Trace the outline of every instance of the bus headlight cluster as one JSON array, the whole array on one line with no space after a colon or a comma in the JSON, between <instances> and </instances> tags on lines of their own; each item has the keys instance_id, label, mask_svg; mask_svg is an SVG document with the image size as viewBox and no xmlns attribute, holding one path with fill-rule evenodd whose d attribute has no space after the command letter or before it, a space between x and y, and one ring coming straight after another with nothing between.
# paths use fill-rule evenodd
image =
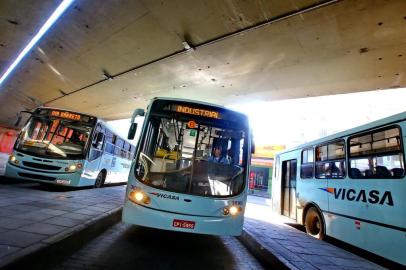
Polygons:
<instances>
[{"instance_id":1,"label":"bus headlight cluster","mask_svg":"<svg viewBox=\"0 0 406 270\"><path fill-rule=\"evenodd\" d=\"M12 155L9 157L9 162L14 164L17 165L19 164L19 160L17 160L16 156Z\"/></svg>"},{"instance_id":2,"label":"bus headlight cluster","mask_svg":"<svg viewBox=\"0 0 406 270\"><path fill-rule=\"evenodd\" d=\"M135 189L130 192L128 197L130 201L134 202L135 203L141 203L148 204L150 203L150 199L148 195L146 193L139 189Z\"/></svg>"},{"instance_id":3,"label":"bus headlight cluster","mask_svg":"<svg viewBox=\"0 0 406 270\"><path fill-rule=\"evenodd\" d=\"M73 164L65 168L65 171L68 172L73 172L77 170L82 168L84 166L80 163L76 164Z\"/></svg>"},{"instance_id":4,"label":"bus headlight cluster","mask_svg":"<svg viewBox=\"0 0 406 270\"><path fill-rule=\"evenodd\" d=\"M242 208L240 206L232 205L233 206L226 207L223 209L223 213L226 217L228 215L235 216L242 212Z\"/></svg>"}]
</instances>

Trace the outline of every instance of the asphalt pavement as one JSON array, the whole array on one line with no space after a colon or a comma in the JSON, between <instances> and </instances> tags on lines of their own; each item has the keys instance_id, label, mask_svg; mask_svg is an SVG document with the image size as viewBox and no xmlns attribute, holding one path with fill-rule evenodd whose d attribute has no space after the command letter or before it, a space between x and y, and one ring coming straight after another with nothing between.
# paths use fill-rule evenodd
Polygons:
<instances>
[{"instance_id":1,"label":"asphalt pavement","mask_svg":"<svg viewBox=\"0 0 406 270\"><path fill-rule=\"evenodd\" d=\"M183 269L187 270L208 269L212 270L219 269L226 270L231 269L235 270L264 269L261 265L235 237L223 237L176 232L153 229L119 223L87 244L57 266L52 270L75 269L132 269L164 270Z\"/></svg>"}]
</instances>

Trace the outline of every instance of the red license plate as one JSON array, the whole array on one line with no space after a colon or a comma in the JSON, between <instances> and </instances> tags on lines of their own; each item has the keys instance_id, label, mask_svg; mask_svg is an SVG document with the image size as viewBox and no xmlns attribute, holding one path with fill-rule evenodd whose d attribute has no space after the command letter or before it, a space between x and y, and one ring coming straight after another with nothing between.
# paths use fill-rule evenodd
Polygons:
<instances>
[{"instance_id":1,"label":"red license plate","mask_svg":"<svg viewBox=\"0 0 406 270\"><path fill-rule=\"evenodd\" d=\"M190 229L194 229L195 227L195 223L194 221L190 221L174 219L173 222L173 227L183 228Z\"/></svg>"}]
</instances>

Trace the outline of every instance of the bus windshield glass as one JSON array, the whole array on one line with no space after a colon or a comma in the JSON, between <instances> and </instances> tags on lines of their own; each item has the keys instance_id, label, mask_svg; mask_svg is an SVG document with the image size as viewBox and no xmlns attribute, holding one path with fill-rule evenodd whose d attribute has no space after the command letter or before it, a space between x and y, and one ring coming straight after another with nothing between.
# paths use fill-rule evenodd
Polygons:
<instances>
[{"instance_id":1,"label":"bus windshield glass","mask_svg":"<svg viewBox=\"0 0 406 270\"><path fill-rule=\"evenodd\" d=\"M93 125L79 120L79 118L75 119L70 119L53 116L47 113L40 114L34 114L23 129L16 143L15 149L20 151L40 157L48 158L77 159L84 158L85 154L85 150L91 133Z\"/></svg>"},{"instance_id":2,"label":"bus windshield glass","mask_svg":"<svg viewBox=\"0 0 406 270\"><path fill-rule=\"evenodd\" d=\"M196 117L188 113L181 113L151 114L144 127L144 132L141 139L141 145L137 160L135 173L137 179L145 184L160 189L180 193L211 197L225 197L237 195L243 191L245 184L247 157L247 134L246 129L237 124L226 123L217 119L209 119L202 117ZM202 110L196 113L206 112Z\"/></svg>"}]
</instances>

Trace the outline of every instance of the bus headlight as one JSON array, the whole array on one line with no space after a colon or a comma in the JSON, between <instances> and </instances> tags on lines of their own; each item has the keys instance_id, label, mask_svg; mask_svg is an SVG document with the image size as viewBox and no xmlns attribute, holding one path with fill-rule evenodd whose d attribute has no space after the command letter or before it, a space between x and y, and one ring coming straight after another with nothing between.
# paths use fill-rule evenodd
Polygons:
<instances>
[{"instance_id":1,"label":"bus headlight","mask_svg":"<svg viewBox=\"0 0 406 270\"><path fill-rule=\"evenodd\" d=\"M12 155L9 157L10 164L11 163L13 163L17 165L19 164L19 160L17 160L16 156Z\"/></svg>"},{"instance_id":2,"label":"bus headlight","mask_svg":"<svg viewBox=\"0 0 406 270\"><path fill-rule=\"evenodd\" d=\"M84 166L80 163L76 164L73 164L65 168L65 171L68 172L73 172L82 168Z\"/></svg>"},{"instance_id":3,"label":"bus headlight","mask_svg":"<svg viewBox=\"0 0 406 270\"><path fill-rule=\"evenodd\" d=\"M223 213L224 215L228 215L235 216L242 212L242 208L239 206L231 205L233 206L226 207L223 209Z\"/></svg>"},{"instance_id":4,"label":"bus headlight","mask_svg":"<svg viewBox=\"0 0 406 270\"><path fill-rule=\"evenodd\" d=\"M148 204L150 203L150 199L148 195L146 195L146 193L139 189L135 189L130 192L128 197L129 199L130 200L135 203L141 203Z\"/></svg>"},{"instance_id":5,"label":"bus headlight","mask_svg":"<svg viewBox=\"0 0 406 270\"><path fill-rule=\"evenodd\" d=\"M65 168L65 171L68 172L72 172L76 170L76 165L73 164Z\"/></svg>"}]
</instances>

